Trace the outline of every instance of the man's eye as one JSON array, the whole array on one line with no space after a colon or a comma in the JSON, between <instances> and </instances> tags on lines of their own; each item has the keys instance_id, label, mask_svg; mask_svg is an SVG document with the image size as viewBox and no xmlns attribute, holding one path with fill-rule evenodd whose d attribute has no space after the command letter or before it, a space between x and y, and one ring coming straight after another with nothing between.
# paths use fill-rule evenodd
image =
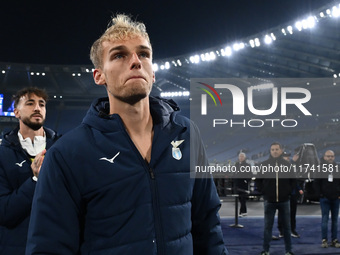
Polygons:
<instances>
[{"instance_id":1,"label":"man's eye","mask_svg":"<svg viewBox=\"0 0 340 255\"><path fill-rule=\"evenodd\" d=\"M120 59L124 57L123 54L115 54L113 57L113 59Z\"/></svg>"},{"instance_id":2,"label":"man's eye","mask_svg":"<svg viewBox=\"0 0 340 255\"><path fill-rule=\"evenodd\" d=\"M150 54L146 52L143 52L138 55L143 58L147 58L151 55Z\"/></svg>"}]
</instances>

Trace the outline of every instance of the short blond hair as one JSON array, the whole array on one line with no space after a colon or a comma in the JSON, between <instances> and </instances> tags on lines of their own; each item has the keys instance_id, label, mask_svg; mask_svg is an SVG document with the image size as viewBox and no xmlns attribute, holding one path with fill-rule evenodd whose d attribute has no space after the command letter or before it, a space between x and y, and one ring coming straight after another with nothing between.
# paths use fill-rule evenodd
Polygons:
<instances>
[{"instance_id":1,"label":"short blond hair","mask_svg":"<svg viewBox=\"0 0 340 255\"><path fill-rule=\"evenodd\" d=\"M136 21L132 21L130 17L124 14L117 14L116 17L113 17L111 22L110 22L109 26L106 30L101 36L101 37L94 42L91 48L90 54L90 58L95 68L102 68L102 59L103 47L102 43L105 41L109 41L122 40L134 38L140 36L144 38L148 41L151 47L150 40L144 24Z\"/></svg>"}]
</instances>

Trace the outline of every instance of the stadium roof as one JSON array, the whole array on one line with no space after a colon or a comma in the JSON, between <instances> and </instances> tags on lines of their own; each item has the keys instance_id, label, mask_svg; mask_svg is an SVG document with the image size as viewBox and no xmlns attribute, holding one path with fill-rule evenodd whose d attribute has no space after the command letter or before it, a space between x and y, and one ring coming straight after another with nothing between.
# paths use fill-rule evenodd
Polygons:
<instances>
[{"instance_id":1,"label":"stadium roof","mask_svg":"<svg viewBox=\"0 0 340 255\"><path fill-rule=\"evenodd\" d=\"M246 37L238 38L210 48L190 52L181 55L158 59L154 59L156 74L156 80L152 94L159 95L163 92L189 91L190 78L214 77L255 78L277 78L286 77L290 78L309 77L331 77L338 78L340 74L340 39L339 20L340 10L339 1L332 1L331 3L295 18L287 22ZM95 86L92 77L92 65L59 65L4 62L0 62L0 90L5 93L12 93L24 86L32 85L46 88L49 93L65 100L85 100L106 94L102 87Z\"/></svg>"}]
</instances>

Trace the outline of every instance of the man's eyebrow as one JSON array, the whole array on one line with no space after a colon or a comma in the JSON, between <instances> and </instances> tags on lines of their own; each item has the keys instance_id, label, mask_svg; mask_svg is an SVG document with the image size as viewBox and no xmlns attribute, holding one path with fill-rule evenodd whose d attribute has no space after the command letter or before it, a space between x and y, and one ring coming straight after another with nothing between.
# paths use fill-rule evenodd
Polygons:
<instances>
[{"instance_id":1,"label":"man's eyebrow","mask_svg":"<svg viewBox=\"0 0 340 255\"><path fill-rule=\"evenodd\" d=\"M144 45L140 45L138 48L140 49L152 51L153 50L149 47Z\"/></svg>"},{"instance_id":2,"label":"man's eyebrow","mask_svg":"<svg viewBox=\"0 0 340 255\"><path fill-rule=\"evenodd\" d=\"M126 47L127 46L121 45L114 47L109 50L109 54L110 53L113 51L119 51L124 49L125 51Z\"/></svg>"},{"instance_id":3,"label":"man's eyebrow","mask_svg":"<svg viewBox=\"0 0 340 255\"><path fill-rule=\"evenodd\" d=\"M39 99L38 102L41 103L46 103L46 101L42 99ZM25 102L35 102L35 100L33 99L29 99Z\"/></svg>"},{"instance_id":4,"label":"man's eyebrow","mask_svg":"<svg viewBox=\"0 0 340 255\"><path fill-rule=\"evenodd\" d=\"M124 45L120 45L115 47L114 47L109 50L109 54L110 53L114 51L126 50L128 48ZM137 46L137 49L142 50L147 50L152 51L151 48L145 45L141 45Z\"/></svg>"}]
</instances>

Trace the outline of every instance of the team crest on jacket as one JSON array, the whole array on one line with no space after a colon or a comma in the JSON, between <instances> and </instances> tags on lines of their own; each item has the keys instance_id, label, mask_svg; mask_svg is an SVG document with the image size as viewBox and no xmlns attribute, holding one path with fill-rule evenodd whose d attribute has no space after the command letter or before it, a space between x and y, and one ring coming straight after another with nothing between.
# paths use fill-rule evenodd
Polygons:
<instances>
[{"instance_id":1,"label":"team crest on jacket","mask_svg":"<svg viewBox=\"0 0 340 255\"><path fill-rule=\"evenodd\" d=\"M172 154L173 158L177 159L175 160L180 160L182 157L182 153L179 147L178 149L178 147L182 142L184 142L184 140L180 140L178 141L172 141L171 144L173 146L172 150Z\"/></svg>"}]
</instances>

